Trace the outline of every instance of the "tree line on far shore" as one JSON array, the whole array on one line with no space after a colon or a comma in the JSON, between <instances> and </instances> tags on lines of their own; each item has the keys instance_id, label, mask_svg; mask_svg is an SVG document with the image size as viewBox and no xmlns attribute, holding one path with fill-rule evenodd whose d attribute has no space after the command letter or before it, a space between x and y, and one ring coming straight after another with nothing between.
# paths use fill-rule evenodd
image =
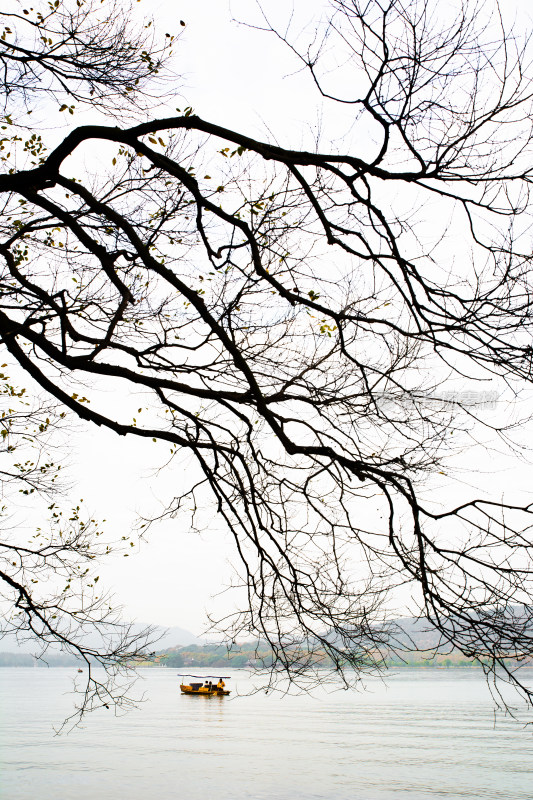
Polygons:
<instances>
[{"instance_id":1,"label":"tree line on far shore","mask_svg":"<svg viewBox=\"0 0 533 800\"><path fill-rule=\"evenodd\" d=\"M179 668L190 667L195 670L210 669L259 669L271 667L274 657L272 650L258 648L255 643L245 643L238 650L230 651L223 645L188 645L165 650L158 653L153 657L135 665L142 668ZM480 667L481 663L471 658L466 658L459 651L435 653L430 653L423 651L406 652L404 659L395 654L385 659L388 667L426 668L431 667L447 668L456 667ZM61 654L49 656L43 660L29 654L19 653L0 653L0 667L29 667L48 668L80 666L81 662L73 656ZM322 659L317 658L316 666L330 669L332 665L327 655L323 654Z\"/></svg>"}]
</instances>

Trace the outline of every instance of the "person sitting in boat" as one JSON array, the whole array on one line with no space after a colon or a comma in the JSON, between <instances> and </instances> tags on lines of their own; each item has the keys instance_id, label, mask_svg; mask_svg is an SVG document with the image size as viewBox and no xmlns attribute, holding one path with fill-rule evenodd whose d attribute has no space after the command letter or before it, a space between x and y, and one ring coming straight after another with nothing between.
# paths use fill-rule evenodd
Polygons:
<instances>
[{"instance_id":1,"label":"person sitting in boat","mask_svg":"<svg viewBox=\"0 0 533 800\"><path fill-rule=\"evenodd\" d=\"M222 678L220 678L216 686L217 690L223 690L225 686L225 684Z\"/></svg>"}]
</instances>

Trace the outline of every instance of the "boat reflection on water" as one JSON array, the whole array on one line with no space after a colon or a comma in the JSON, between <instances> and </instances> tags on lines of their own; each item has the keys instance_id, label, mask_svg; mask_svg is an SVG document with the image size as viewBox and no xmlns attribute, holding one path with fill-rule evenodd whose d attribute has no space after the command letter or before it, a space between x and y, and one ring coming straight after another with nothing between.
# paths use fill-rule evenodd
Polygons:
<instances>
[{"instance_id":1,"label":"boat reflection on water","mask_svg":"<svg viewBox=\"0 0 533 800\"><path fill-rule=\"evenodd\" d=\"M221 677L217 676L206 676L184 675L179 674L178 677L195 679L188 683L181 683L180 687L182 694L190 695L213 696L222 696L229 695L230 691L225 689L224 679L229 680L228 676ZM202 682L194 682L198 679Z\"/></svg>"}]
</instances>

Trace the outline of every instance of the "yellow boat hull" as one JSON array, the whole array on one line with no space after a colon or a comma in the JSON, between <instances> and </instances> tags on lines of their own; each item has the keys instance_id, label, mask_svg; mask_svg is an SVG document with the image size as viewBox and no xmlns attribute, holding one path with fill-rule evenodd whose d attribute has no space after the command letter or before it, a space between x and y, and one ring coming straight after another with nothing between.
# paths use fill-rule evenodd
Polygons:
<instances>
[{"instance_id":1,"label":"yellow boat hull","mask_svg":"<svg viewBox=\"0 0 533 800\"><path fill-rule=\"evenodd\" d=\"M215 687L211 688L203 686L196 688L190 685L185 685L181 684L180 687L182 693L189 695L216 696L222 696L231 694L229 690L222 689L218 689Z\"/></svg>"}]
</instances>

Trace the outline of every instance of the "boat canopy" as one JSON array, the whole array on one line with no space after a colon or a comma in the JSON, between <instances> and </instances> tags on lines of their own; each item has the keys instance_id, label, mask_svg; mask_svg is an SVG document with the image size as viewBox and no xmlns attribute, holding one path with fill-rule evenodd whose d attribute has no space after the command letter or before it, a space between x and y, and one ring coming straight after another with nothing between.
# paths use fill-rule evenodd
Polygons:
<instances>
[{"instance_id":1,"label":"boat canopy","mask_svg":"<svg viewBox=\"0 0 533 800\"><path fill-rule=\"evenodd\" d=\"M197 678L203 680L207 678L213 678L227 680L231 679L231 676L210 675L206 675L200 676L187 673L186 674L178 673L178 677L188 677Z\"/></svg>"}]
</instances>

